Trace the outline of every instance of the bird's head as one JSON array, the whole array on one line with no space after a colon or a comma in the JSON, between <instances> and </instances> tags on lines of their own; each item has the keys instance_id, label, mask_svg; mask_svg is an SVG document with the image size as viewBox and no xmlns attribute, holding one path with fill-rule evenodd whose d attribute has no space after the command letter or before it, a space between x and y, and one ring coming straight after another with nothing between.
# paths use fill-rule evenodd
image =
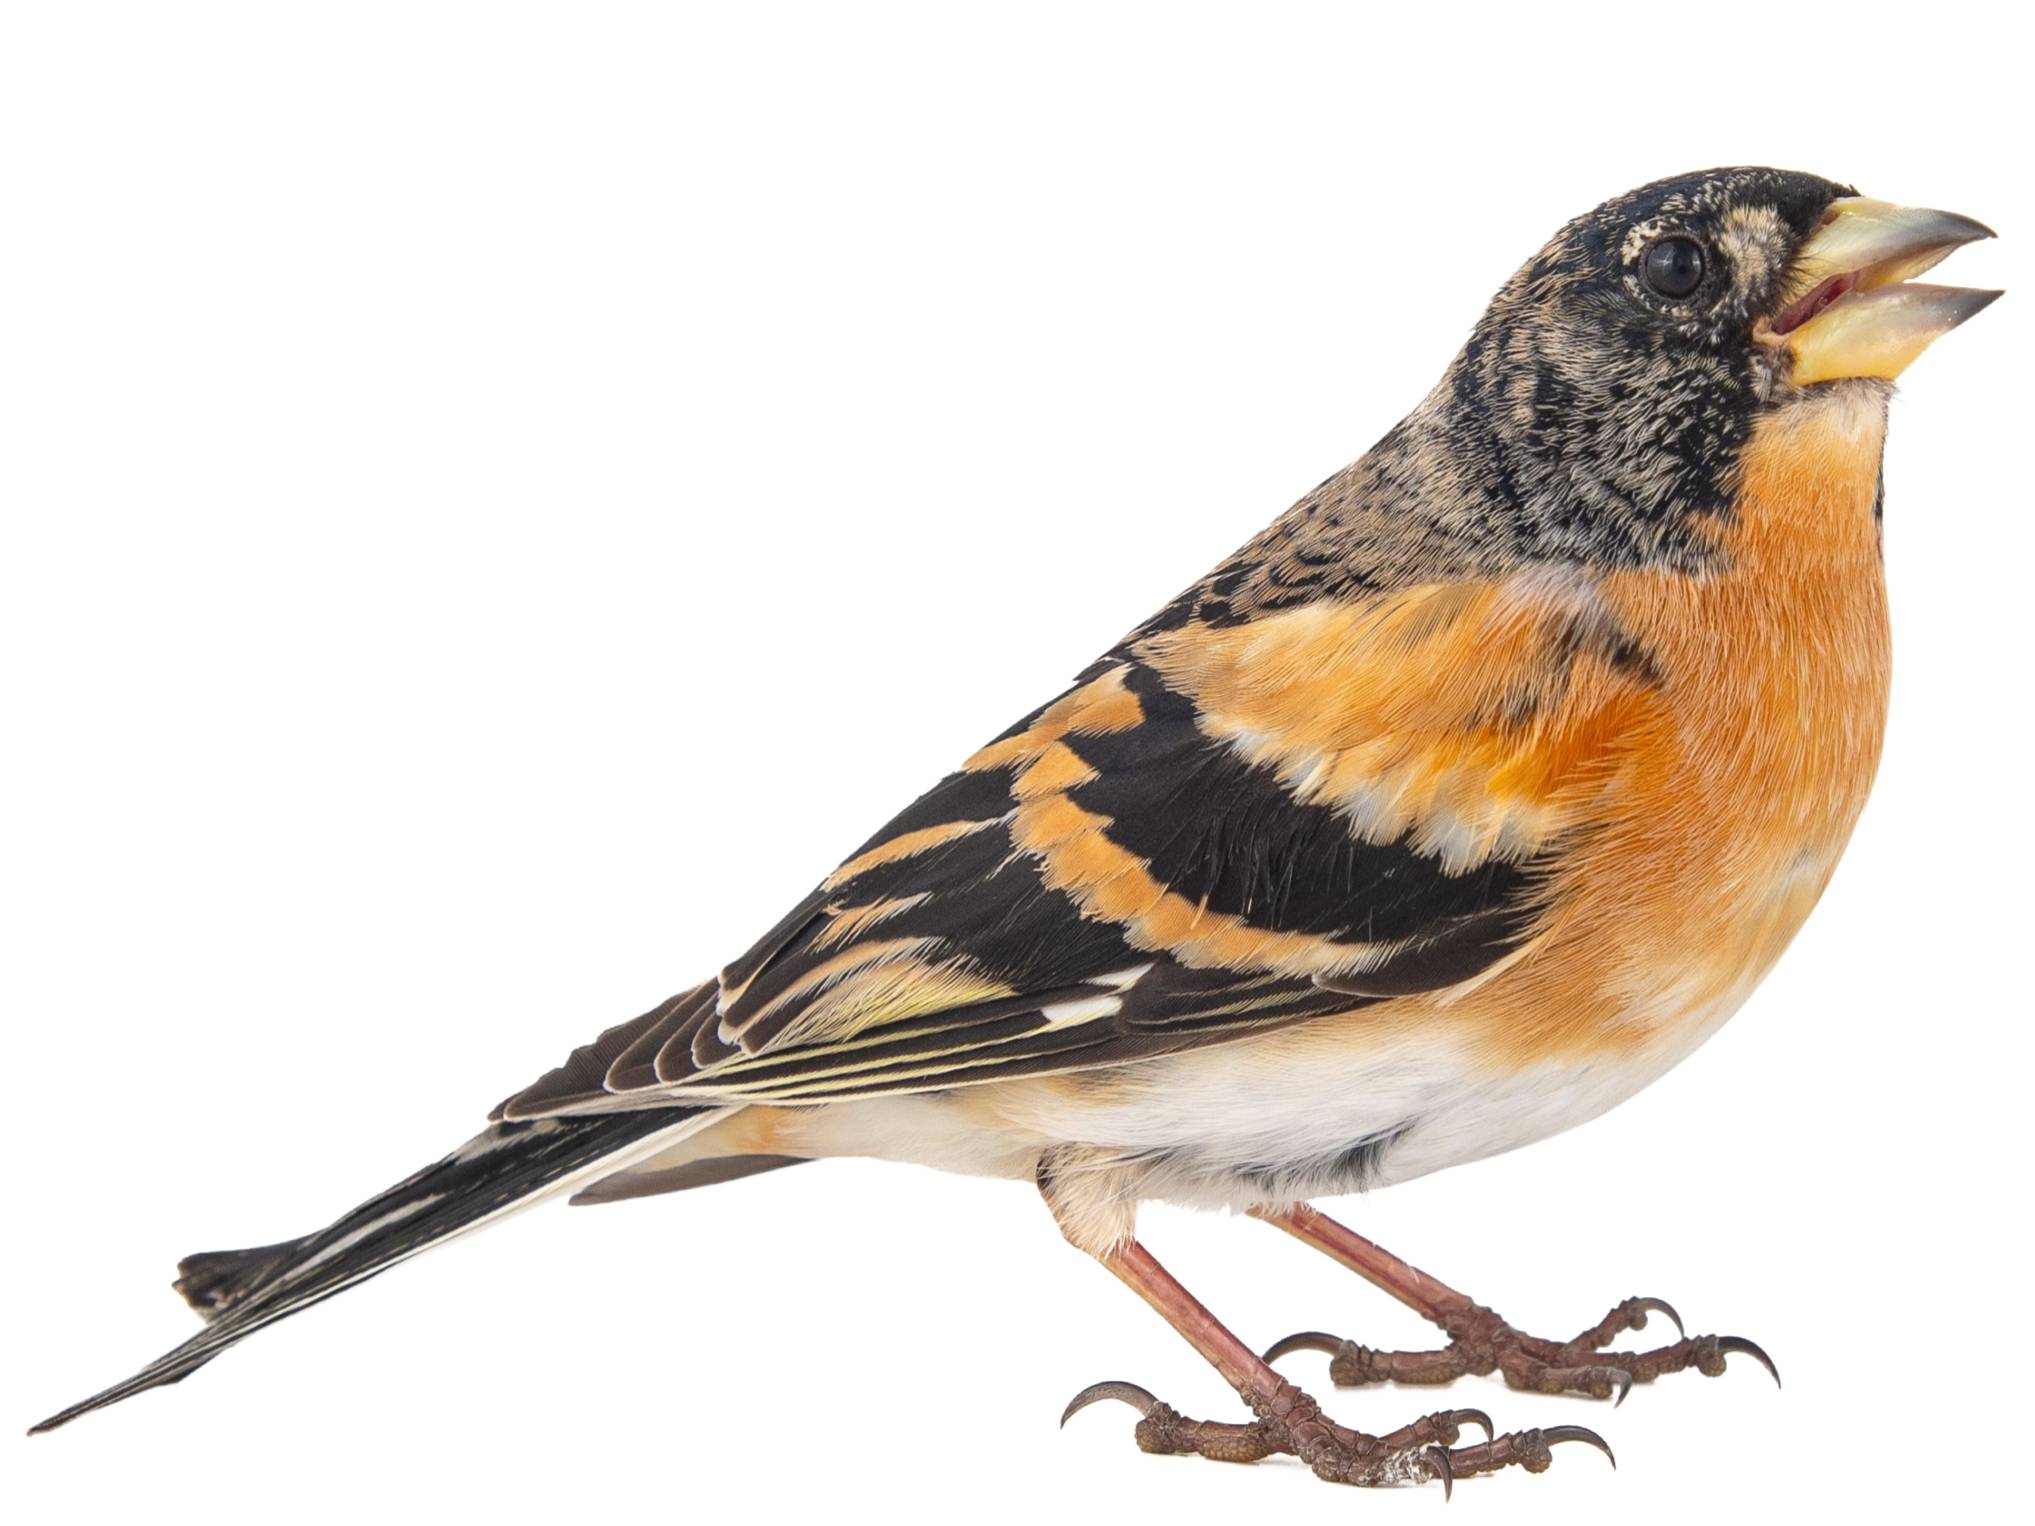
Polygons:
<instances>
[{"instance_id":1,"label":"bird's head","mask_svg":"<svg viewBox=\"0 0 2035 1526\"><path fill-rule=\"evenodd\" d=\"M1910 283L1961 244L1992 236L1982 224L1955 214L1894 206L1816 176L1759 168L1731 168L1663 180L1616 198L1566 225L1498 294L1429 405L1457 442L1489 454L1514 531L1539 551L1648 562L1698 557L1707 543L1691 521L1729 509L1738 457L1759 415L1835 386L1886 387L1928 344L1987 305L2000 293Z\"/></svg>"}]
</instances>

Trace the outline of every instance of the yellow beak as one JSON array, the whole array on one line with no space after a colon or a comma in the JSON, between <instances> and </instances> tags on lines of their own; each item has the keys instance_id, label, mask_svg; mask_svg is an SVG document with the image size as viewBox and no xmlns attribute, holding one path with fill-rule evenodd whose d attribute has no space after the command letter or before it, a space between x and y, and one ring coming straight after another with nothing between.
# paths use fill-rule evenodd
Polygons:
<instances>
[{"instance_id":1,"label":"yellow beak","mask_svg":"<svg viewBox=\"0 0 2035 1526\"><path fill-rule=\"evenodd\" d=\"M1962 245L1995 235L1981 223L1959 215L1856 197L1837 199L1799 252L1778 313L1757 325L1756 337L1789 351L1791 380L1799 385L1852 377L1896 378L1929 344L1998 299L2000 291L1908 284Z\"/></svg>"}]
</instances>

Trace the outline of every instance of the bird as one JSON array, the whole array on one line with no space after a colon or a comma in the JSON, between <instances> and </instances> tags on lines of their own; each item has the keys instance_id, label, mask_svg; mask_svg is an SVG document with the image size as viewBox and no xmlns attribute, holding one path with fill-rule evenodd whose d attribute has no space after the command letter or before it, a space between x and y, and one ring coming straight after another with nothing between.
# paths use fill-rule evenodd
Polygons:
<instances>
[{"instance_id":1,"label":"bird","mask_svg":"<svg viewBox=\"0 0 2035 1526\"><path fill-rule=\"evenodd\" d=\"M1234 1461L1289 1455L1330 1483L1431 1485L1514 1466L1541 1473L1561 1443L1611 1446L1580 1424L1500 1432L1482 1409L1444 1409L1380 1434L1348 1429L1273 1365L1295 1351L1326 1350L1334 1383L1431 1385L1495 1373L1516 1389L1621 1400L1635 1383L1771 1357L1749 1339L1688 1334L1664 1299L1628 1297L1574 1339L1536 1337L1314 1208L1311 1200L1379 1189L1534 1142L1603 1114L1684 1060L1744 1002L1818 902L1867 799L1886 727L1890 632L1882 568L1883 444L1894 380L1926 347L2001 295L1914 280L1989 228L1965 216L1884 202L1807 173L1739 166L1670 177L1622 194L1567 223L1501 287L1436 385L1398 425L897 814L719 972L595 1038L491 1111L481 1131L436 1162L299 1240L185 1258L176 1285L204 1328L133 1376L49 1417L38 1432L187 1375L251 1334L436 1246L549 1198L597 1204L724 1183L829 1157L873 1157L1035 1184L1057 1230L1159 1312L1237 1393L1239 1419L1192 1420L1133 1382L1091 1385L1061 1419L1105 1399L1132 1406L1140 1449ZM1204 1307L1137 1239L1138 1206L1151 1200L1253 1217L1340 1262L1436 1325L1434 1349L1390 1352L1311 1330L1257 1352ZM1648 1350L1614 1346L1657 1314L1679 1338Z\"/></svg>"}]
</instances>

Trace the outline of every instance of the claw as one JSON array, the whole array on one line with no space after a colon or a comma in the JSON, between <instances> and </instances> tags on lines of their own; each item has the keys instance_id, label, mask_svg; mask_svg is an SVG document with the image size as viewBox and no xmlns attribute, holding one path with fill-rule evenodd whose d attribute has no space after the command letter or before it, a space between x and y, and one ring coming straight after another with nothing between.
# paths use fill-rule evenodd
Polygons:
<instances>
[{"instance_id":1,"label":"claw","mask_svg":"<svg viewBox=\"0 0 2035 1526\"><path fill-rule=\"evenodd\" d=\"M1138 1385L1121 1381L1104 1381L1092 1385L1078 1393L1068 1404L1059 1422L1062 1429L1073 1416L1092 1404L1111 1399L1120 1400L1138 1411L1141 1416L1148 1416L1159 1402L1153 1394Z\"/></svg>"},{"instance_id":2,"label":"claw","mask_svg":"<svg viewBox=\"0 0 2035 1526\"><path fill-rule=\"evenodd\" d=\"M1452 1414L1452 1418L1458 1427L1470 1423L1476 1423L1484 1429L1486 1442L1493 1440L1496 1434L1493 1422L1487 1413L1479 1409L1465 1408L1456 1410Z\"/></svg>"},{"instance_id":3,"label":"claw","mask_svg":"<svg viewBox=\"0 0 2035 1526\"><path fill-rule=\"evenodd\" d=\"M1720 1353L1742 1353L1752 1356L1770 1373L1777 1386L1781 1386L1781 1379L1776 1365L1768 1354L1757 1344L1747 1339L1734 1336L1717 1337L1717 1348Z\"/></svg>"},{"instance_id":4,"label":"claw","mask_svg":"<svg viewBox=\"0 0 2035 1526\"><path fill-rule=\"evenodd\" d=\"M1542 1439L1550 1446L1567 1441L1581 1441L1596 1447L1604 1453L1615 1469L1617 1465L1611 1446L1601 1435L1583 1426L1565 1424L1541 1430Z\"/></svg>"},{"instance_id":5,"label":"claw","mask_svg":"<svg viewBox=\"0 0 2035 1526\"><path fill-rule=\"evenodd\" d=\"M1676 1326L1678 1337L1686 1338L1686 1331L1682 1318L1673 1306L1663 1299L1647 1297L1634 1300L1636 1308L1641 1312L1658 1312L1664 1314Z\"/></svg>"},{"instance_id":6,"label":"claw","mask_svg":"<svg viewBox=\"0 0 2035 1526\"><path fill-rule=\"evenodd\" d=\"M1614 1409L1622 1405L1629 1393L1634 1382L1632 1375L1623 1369L1612 1369L1616 1390L1613 1400Z\"/></svg>"},{"instance_id":7,"label":"claw","mask_svg":"<svg viewBox=\"0 0 2035 1526\"><path fill-rule=\"evenodd\" d=\"M1261 1360L1269 1364L1290 1353L1303 1350L1319 1351L1333 1355L1340 1351L1345 1342L1342 1338L1320 1331L1296 1332L1276 1342L1263 1353Z\"/></svg>"},{"instance_id":8,"label":"claw","mask_svg":"<svg viewBox=\"0 0 2035 1526\"><path fill-rule=\"evenodd\" d=\"M1453 1464L1447 1449L1439 1446L1428 1446L1424 1454L1443 1483L1445 1503L1452 1499L1452 1492L1454 1473Z\"/></svg>"}]
</instances>

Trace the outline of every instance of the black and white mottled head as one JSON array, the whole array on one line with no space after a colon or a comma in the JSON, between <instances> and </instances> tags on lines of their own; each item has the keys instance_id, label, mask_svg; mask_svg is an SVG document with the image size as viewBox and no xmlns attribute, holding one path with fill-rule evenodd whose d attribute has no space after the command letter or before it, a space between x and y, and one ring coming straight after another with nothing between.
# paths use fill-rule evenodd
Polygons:
<instances>
[{"instance_id":1,"label":"black and white mottled head","mask_svg":"<svg viewBox=\"0 0 2035 1526\"><path fill-rule=\"evenodd\" d=\"M1761 168L1728 168L1664 179L1617 197L1567 224L1501 288L1435 390L1362 459L1330 479L1146 625L1148 630L1194 617L1222 624L1291 605L1433 579L1495 575L1530 563L1701 568L1718 557L1717 528L1732 512L1744 449L1761 417L1830 382L1878 391L1931 341L1989 303L1999 293L1902 284L1989 230L1965 217L1871 201L1818 176Z\"/></svg>"},{"instance_id":2,"label":"black and white mottled head","mask_svg":"<svg viewBox=\"0 0 2035 1526\"><path fill-rule=\"evenodd\" d=\"M1857 195L1855 189L1806 174L1759 168L1736 168L1674 177L1620 196L1566 225L1502 290L1480 328L1523 319L1526 325L1571 318L1647 347L1655 341L1718 355L1747 349L1755 320L1778 309L1794 257L1835 199Z\"/></svg>"},{"instance_id":3,"label":"black and white mottled head","mask_svg":"<svg viewBox=\"0 0 2035 1526\"><path fill-rule=\"evenodd\" d=\"M1776 350L1758 338L1759 325L1784 307L1797 254L1835 201L1856 192L1819 176L1738 167L1678 177L1633 190L1568 223L1495 297L1449 374L1438 412L1463 450L1488 455L1496 501L1522 546L1545 553L1584 553L1593 561L1684 561L1701 549L1690 521L1727 511L1733 493L1733 466L1759 408L1776 396Z\"/></svg>"}]
</instances>

